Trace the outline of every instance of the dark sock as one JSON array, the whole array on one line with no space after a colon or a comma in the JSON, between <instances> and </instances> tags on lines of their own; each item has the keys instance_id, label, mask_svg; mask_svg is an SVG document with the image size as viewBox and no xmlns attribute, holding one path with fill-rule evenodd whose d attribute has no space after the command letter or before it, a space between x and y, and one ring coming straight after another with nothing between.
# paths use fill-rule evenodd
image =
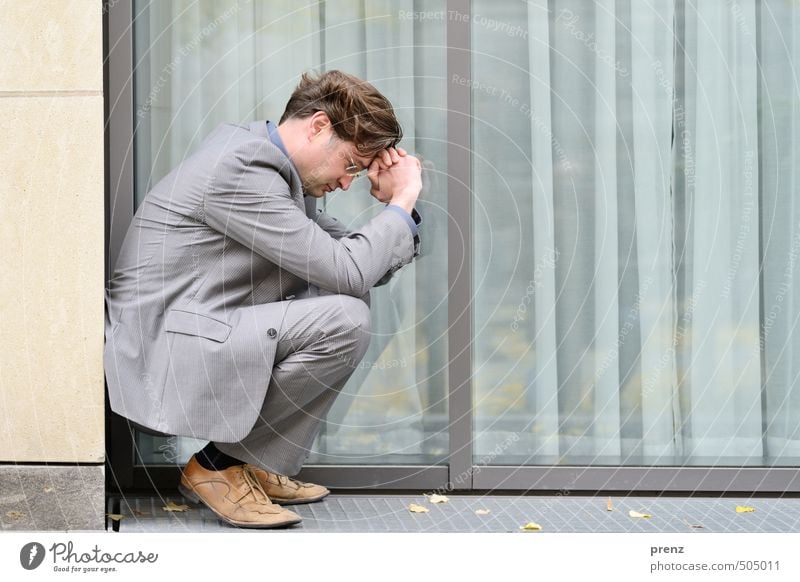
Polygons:
<instances>
[{"instance_id":1,"label":"dark sock","mask_svg":"<svg viewBox=\"0 0 800 582\"><path fill-rule=\"evenodd\" d=\"M200 465L207 470L220 471L236 465L241 465L243 462L228 455L216 448L213 442L209 442L203 449L194 454Z\"/></svg>"}]
</instances>

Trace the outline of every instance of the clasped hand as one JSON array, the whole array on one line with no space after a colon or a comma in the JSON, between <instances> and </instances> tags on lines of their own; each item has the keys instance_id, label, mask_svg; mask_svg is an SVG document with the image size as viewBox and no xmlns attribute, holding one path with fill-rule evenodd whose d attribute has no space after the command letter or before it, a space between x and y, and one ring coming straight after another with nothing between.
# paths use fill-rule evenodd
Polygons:
<instances>
[{"instance_id":1,"label":"clasped hand","mask_svg":"<svg viewBox=\"0 0 800 582\"><path fill-rule=\"evenodd\" d=\"M369 166L367 175L371 184L370 194L381 202L396 204L410 213L414 206L422 188L421 171L421 164L417 158L408 154L403 148L389 148L380 152Z\"/></svg>"}]
</instances>

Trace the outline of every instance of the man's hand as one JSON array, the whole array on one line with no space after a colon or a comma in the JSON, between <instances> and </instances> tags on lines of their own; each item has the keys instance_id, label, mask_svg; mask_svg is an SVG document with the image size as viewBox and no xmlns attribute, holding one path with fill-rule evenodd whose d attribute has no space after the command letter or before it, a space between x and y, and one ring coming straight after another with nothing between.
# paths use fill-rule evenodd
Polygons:
<instances>
[{"instance_id":1,"label":"man's hand","mask_svg":"<svg viewBox=\"0 0 800 582\"><path fill-rule=\"evenodd\" d=\"M380 153L370 165L368 171L368 177L371 183L370 194L381 202L394 204L403 208L410 214L422 189L421 172L421 164L416 157L408 155L404 148L390 148Z\"/></svg>"}]
</instances>

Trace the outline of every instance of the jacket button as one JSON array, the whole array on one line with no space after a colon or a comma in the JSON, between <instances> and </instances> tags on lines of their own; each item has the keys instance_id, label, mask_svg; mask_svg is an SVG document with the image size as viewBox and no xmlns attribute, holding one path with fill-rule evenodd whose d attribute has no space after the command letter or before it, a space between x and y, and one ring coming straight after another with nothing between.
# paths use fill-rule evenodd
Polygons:
<instances>
[{"instance_id":1,"label":"jacket button","mask_svg":"<svg viewBox=\"0 0 800 582\"><path fill-rule=\"evenodd\" d=\"M274 339L277 335L277 333L275 329L274 328L270 328L267 330L267 334L270 338Z\"/></svg>"}]
</instances>

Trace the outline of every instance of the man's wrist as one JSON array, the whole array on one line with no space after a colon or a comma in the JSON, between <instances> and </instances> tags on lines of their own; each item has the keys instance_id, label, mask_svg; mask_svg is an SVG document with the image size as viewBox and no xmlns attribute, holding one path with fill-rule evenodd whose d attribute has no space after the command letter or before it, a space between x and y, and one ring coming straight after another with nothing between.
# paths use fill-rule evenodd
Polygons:
<instances>
[{"instance_id":1,"label":"man's wrist","mask_svg":"<svg viewBox=\"0 0 800 582\"><path fill-rule=\"evenodd\" d=\"M409 201L393 199L388 203L391 205L397 206L403 209L410 215L415 205L415 201L407 200Z\"/></svg>"},{"instance_id":2,"label":"man's wrist","mask_svg":"<svg viewBox=\"0 0 800 582\"><path fill-rule=\"evenodd\" d=\"M411 191L406 192L401 192L392 197L389 203L400 207L410 214L415 206L418 198L419 192Z\"/></svg>"},{"instance_id":3,"label":"man's wrist","mask_svg":"<svg viewBox=\"0 0 800 582\"><path fill-rule=\"evenodd\" d=\"M401 207L391 203L386 205L385 211L391 211L403 217L409 228L413 237L417 238L418 232L418 224L412 215L416 212L413 209L411 214Z\"/></svg>"}]
</instances>

